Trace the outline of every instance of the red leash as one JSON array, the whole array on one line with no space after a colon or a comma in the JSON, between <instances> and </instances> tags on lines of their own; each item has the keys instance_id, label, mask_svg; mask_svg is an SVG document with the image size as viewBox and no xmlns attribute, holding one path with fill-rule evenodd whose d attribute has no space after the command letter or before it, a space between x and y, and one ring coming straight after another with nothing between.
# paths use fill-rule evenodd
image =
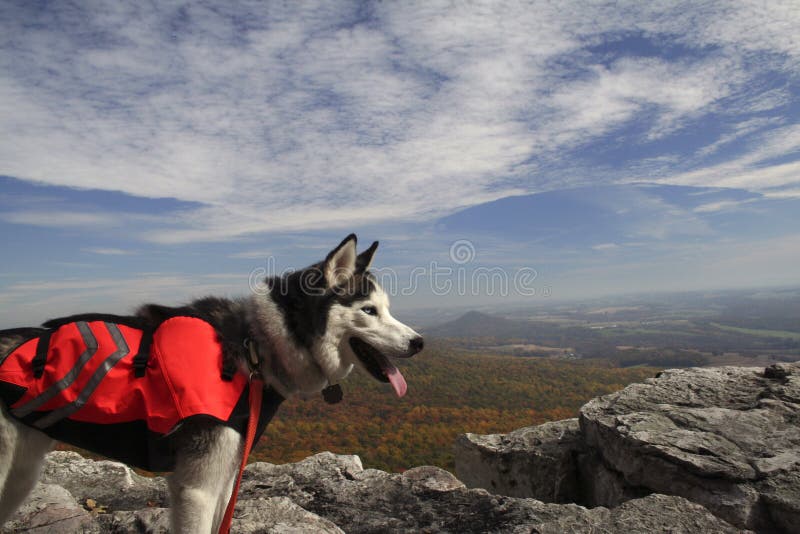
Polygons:
<instances>
[{"instance_id":1,"label":"red leash","mask_svg":"<svg viewBox=\"0 0 800 534\"><path fill-rule=\"evenodd\" d=\"M235 506L243 473L247 464L247 460L252 448L260 415L264 382L258 378L254 378L250 381L249 388L249 416L242 458L238 473L227 508L219 529L219 534L228 534L231 526Z\"/></svg>"}]
</instances>

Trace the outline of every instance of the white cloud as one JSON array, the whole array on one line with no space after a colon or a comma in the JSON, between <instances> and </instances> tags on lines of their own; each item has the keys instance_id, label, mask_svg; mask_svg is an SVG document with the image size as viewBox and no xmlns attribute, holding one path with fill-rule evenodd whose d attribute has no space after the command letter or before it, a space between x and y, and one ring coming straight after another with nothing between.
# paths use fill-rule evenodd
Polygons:
<instances>
[{"instance_id":1,"label":"white cloud","mask_svg":"<svg viewBox=\"0 0 800 534\"><path fill-rule=\"evenodd\" d=\"M611 251L615 250L619 248L619 245L615 243L601 243L595 245L591 247L593 250L600 251Z\"/></svg>"},{"instance_id":2,"label":"white cloud","mask_svg":"<svg viewBox=\"0 0 800 534\"><path fill-rule=\"evenodd\" d=\"M16 211L0 212L0 218L11 223L45 227L104 227L117 224L116 216L111 213L99 213L64 211L47 211L29 210L27 211Z\"/></svg>"},{"instance_id":3,"label":"white cloud","mask_svg":"<svg viewBox=\"0 0 800 534\"><path fill-rule=\"evenodd\" d=\"M659 179L660 182L680 185L737 188L762 193L779 188L788 188L792 186L800 185L800 160L784 162L775 162L774 160L800 154L800 123L772 129L756 136L749 142L749 147L733 159L714 165L687 172L671 174Z\"/></svg>"},{"instance_id":4,"label":"white cloud","mask_svg":"<svg viewBox=\"0 0 800 534\"><path fill-rule=\"evenodd\" d=\"M792 95L789 91L784 88L777 88L775 89L759 92L753 96L752 101L748 102L745 110L749 112L754 113L769 111L788 105L793 100Z\"/></svg>"},{"instance_id":5,"label":"white cloud","mask_svg":"<svg viewBox=\"0 0 800 534\"><path fill-rule=\"evenodd\" d=\"M800 199L800 188L788 188L784 189L769 189L764 192L764 196L769 198L784 199L791 198L795 198Z\"/></svg>"},{"instance_id":6,"label":"white cloud","mask_svg":"<svg viewBox=\"0 0 800 534\"><path fill-rule=\"evenodd\" d=\"M127 212L100 211L84 207L71 209L64 207L65 203L60 199L48 200L49 209L40 208L4 211L0 211L0 219L11 223L50 228L77 228L102 231L112 228L116 228L135 223L156 223L161 224L174 222L176 218Z\"/></svg>"},{"instance_id":7,"label":"white cloud","mask_svg":"<svg viewBox=\"0 0 800 534\"><path fill-rule=\"evenodd\" d=\"M0 173L39 183L117 191L148 198L167 197L203 204L158 220L160 229L145 238L164 243L223 239L248 233L318 227L334 228L395 219L430 218L466 206L524 191L540 191L609 177L574 175L574 150L635 123L647 131L639 142L657 142L711 112L757 112L781 107L791 98L785 89L766 88L753 94L742 89L769 69L791 74L800 60L796 32L800 19L791 3L720 3L698 8L691 3L635 3L628 5L571 3L380 3L365 7L355 1L278 4L220 3L214 7L112 3L82 11L68 3L37 11L28 5L0 7L0 29L7 38L0 59ZM589 53L588 47L634 33L694 50L681 59L630 57L604 62ZM790 184L788 169L767 171L739 161L735 170L759 173L730 179L746 188L763 179L774 185ZM725 185L722 167L664 177L673 184L696 180ZM55 225L56 218L21 209L3 217L16 223ZM68 226L92 225L83 213L59 213ZM775 158L793 149L776 138L771 143ZM706 154L734 138L721 138ZM641 171L644 165L632 160L629 168Z\"/></svg>"},{"instance_id":8,"label":"white cloud","mask_svg":"<svg viewBox=\"0 0 800 534\"><path fill-rule=\"evenodd\" d=\"M597 67L592 69L593 75L584 81L570 84L553 96L554 104L559 110L553 129L561 143L567 142L571 136L581 140L592 139L643 113L655 112L659 115L647 137L652 140L663 136L677 128L681 121L700 112L708 112L708 106L727 95L738 76L732 66L715 60L696 65L670 64L662 60L644 59L625 59L614 64L611 68ZM651 112L650 107L658 108Z\"/></svg>"},{"instance_id":9,"label":"white cloud","mask_svg":"<svg viewBox=\"0 0 800 534\"><path fill-rule=\"evenodd\" d=\"M740 206L751 201L751 200L740 201L728 200L706 203L696 207L692 210L697 213L711 213L721 211L726 211Z\"/></svg>"},{"instance_id":10,"label":"white cloud","mask_svg":"<svg viewBox=\"0 0 800 534\"><path fill-rule=\"evenodd\" d=\"M740 122L734 125L731 132L721 136L714 142L698 150L698 155L703 156L707 156L717 151L722 147L760 130L775 127L782 123L783 119L779 117L759 117L761 118L748 119Z\"/></svg>"},{"instance_id":11,"label":"white cloud","mask_svg":"<svg viewBox=\"0 0 800 534\"><path fill-rule=\"evenodd\" d=\"M705 186L746 189L754 191L759 191L796 184L800 184L800 161L768 166L762 166L750 165L746 157L731 162L672 176L662 180L665 183L695 186Z\"/></svg>"},{"instance_id":12,"label":"white cloud","mask_svg":"<svg viewBox=\"0 0 800 534\"><path fill-rule=\"evenodd\" d=\"M123 249L110 247L87 247L80 250L94 254L101 255L117 256L124 255L131 255L135 253L134 251L130 250Z\"/></svg>"},{"instance_id":13,"label":"white cloud","mask_svg":"<svg viewBox=\"0 0 800 534\"><path fill-rule=\"evenodd\" d=\"M99 312L127 314L145 302L154 301L166 304L178 305L191 299L210 294L245 294L248 290L248 273L215 273L200 275L191 275L159 273L143 274L113 278L84 279L80 278L29 280L16 281L3 286L0 313L0 324L8 327L39 324L47 319L76 313Z\"/></svg>"},{"instance_id":14,"label":"white cloud","mask_svg":"<svg viewBox=\"0 0 800 534\"><path fill-rule=\"evenodd\" d=\"M239 259L251 259L264 260L275 255L271 250L247 250L229 255L230 258Z\"/></svg>"}]
</instances>

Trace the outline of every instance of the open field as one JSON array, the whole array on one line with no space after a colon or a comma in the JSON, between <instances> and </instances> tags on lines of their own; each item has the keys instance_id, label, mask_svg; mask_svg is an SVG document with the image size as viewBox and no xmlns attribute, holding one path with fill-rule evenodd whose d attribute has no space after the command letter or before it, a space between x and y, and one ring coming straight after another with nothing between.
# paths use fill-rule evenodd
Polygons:
<instances>
[{"instance_id":1,"label":"open field","mask_svg":"<svg viewBox=\"0 0 800 534\"><path fill-rule=\"evenodd\" d=\"M766 337L786 339L796 340L800 340L800 333L787 331L762 329L746 328L724 325L712 322L710 326L729 332L735 332L758 337Z\"/></svg>"}]
</instances>

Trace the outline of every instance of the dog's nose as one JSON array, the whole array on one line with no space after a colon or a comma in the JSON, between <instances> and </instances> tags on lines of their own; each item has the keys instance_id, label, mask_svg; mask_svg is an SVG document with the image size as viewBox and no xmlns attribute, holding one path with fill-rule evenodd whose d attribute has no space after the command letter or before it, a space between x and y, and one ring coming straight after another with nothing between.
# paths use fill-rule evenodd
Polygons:
<instances>
[{"instance_id":1,"label":"dog's nose","mask_svg":"<svg viewBox=\"0 0 800 534\"><path fill-rule=\"evenodd\" d=\"M424 345L424 340L420 335L410 340L409 345L410 352L413 354L419 353L423 349Z\"/></svg>"}]
</instances>

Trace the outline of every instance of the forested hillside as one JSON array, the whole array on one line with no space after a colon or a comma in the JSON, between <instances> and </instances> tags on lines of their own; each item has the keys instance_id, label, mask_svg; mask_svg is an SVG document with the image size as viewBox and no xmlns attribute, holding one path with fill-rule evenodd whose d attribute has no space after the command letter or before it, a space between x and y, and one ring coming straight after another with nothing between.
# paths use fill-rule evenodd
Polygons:
<instances>
[{"instance_id":1,"label":"forested hillside","mask_svg":"<svg viewBox=\"0 0 800 534\"><path fill-rule=\"evenodd\" d=\"M575 416L579 407L590 398L620 389L626 385L654 375L656 370L652 368L619 369L584 363L477 354L443 346L433 346L401 366L409 385L408 395L401 399L395 397L388 386L379 383L357 371L343 383L344 400L336 405L328 405L321 398L305 401L296 399L285 402L254 452L253 459L274 462L294 461L323 450L360 455L365 466L397 471L418 465L431 464L453 469L451 447L456 435L466 432L505 432L524 426Z\"/></svg>"}]
</instances>

